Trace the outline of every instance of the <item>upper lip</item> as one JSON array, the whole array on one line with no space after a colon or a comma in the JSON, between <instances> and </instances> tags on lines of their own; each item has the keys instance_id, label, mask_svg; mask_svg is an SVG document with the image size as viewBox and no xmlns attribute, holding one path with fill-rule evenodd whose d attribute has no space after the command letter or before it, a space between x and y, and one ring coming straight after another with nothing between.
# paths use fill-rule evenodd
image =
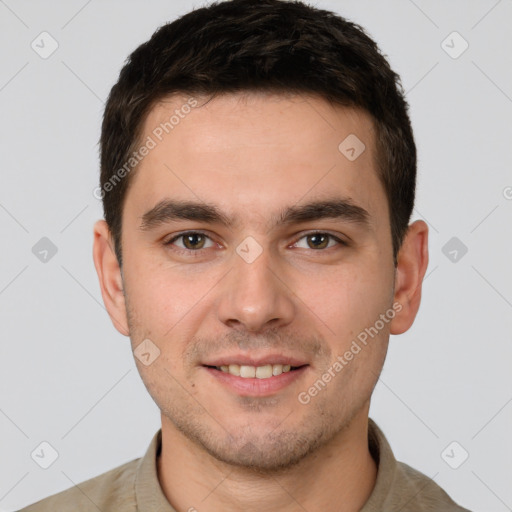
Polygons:
<instances>
[{"instance_id":1,"label":"upper lip","mask_svg":"<svg viewBox=\"0 0 512 512\"><path fill-rule=\"evenodd\" d=\"M295 367L306 365L308 364L306 361L281 354L270 354L258 357L239 354L234 354L216 358L202 364L206 366L228 366L232 364L251 366L277 365L277 364L294 366Z\"/></svg>"}]
</instances>

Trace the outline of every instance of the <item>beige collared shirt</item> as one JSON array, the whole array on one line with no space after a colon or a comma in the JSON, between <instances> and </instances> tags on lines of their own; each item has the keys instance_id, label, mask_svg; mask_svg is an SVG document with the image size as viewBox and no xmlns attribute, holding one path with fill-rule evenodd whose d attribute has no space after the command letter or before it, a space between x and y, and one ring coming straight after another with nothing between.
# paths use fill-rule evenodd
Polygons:
<instances>
[{"instance_id":1,"label":"beige collared shirt","mask_svg":"<svg viewBox=\"0 0 512 512\"><path fill-rule=\"evenodd\" d=\"M19 512L69 512L73 511L88 512L170 512L177 512L168 502L159 484L156 461L161 449L161 428L154 436L144 456L124 464L78 485L42 500L23 509ZM370 451L378 466L377 480L374 488L368 500L360 512L470 512L452 501L450 497L431 479L405 464L396 461L389 444L382 432L373 420L369 419L369 445Z\"/></svg>"}]
</instances>

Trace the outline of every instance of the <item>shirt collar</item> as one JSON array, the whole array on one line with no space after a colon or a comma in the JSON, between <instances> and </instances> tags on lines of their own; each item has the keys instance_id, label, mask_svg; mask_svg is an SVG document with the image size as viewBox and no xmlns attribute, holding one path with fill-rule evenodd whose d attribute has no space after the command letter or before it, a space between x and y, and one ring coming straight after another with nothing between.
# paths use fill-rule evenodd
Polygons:
<instances>
[{"instance_id":1,"label":"shirt collar","mask_svg":"<svg viewBox=\"0 0 512 512\"><path fill-rule=\"evenodd\" d=\"M166 512L177 512L169 503L163 491L159 482L157 470L157 459L161 452L162 438L162 432L160 428L153 437L149 446L145 454L139 461L136 472L135 481L135 494L137 506L137 511Z\"/></svg>"},{"instance_id":2,"label":"shirt collar","mask_svg":"<svg viewBox=\"0 0 512 512\"><path fill-rule=\"evenodd\" d=\"M379 512L382 508L383 503L393 486L397 467L397 463L390 446L384 434L373 420L369 417L368 424L368 440L369 450L373 459L375 460L377 467L377 475L374 487L368 499L360 512Z\"/></svg>"}]
</instances>

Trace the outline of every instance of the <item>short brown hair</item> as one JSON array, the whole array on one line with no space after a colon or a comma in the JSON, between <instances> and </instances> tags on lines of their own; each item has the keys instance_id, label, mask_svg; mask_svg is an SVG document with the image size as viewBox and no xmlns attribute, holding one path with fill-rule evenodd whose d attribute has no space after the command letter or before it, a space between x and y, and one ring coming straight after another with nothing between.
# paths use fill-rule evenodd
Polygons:
<instances>
[{"instance_id":1,"label":"short brown hair","mask_svg":"<svg viewBox=\"0 0 512 512\"><path fill-rule=\"evenodd\" d=\"M119 180L119 173L139 144L145 119L156 102L173 93L185 93L212 96L243 91L258 91L314 94L338 105L362 108L371 115L375 126L378 176L386 192L389 210L394 263L406 232L414 204L416 181L416 150L406 102L400 80L374 42L361 27L331 12L315 8L300 1L270 0L232 0L214 3L192 11L176 20L161 27L129 56L108 98L104 114L100 142L101 175L100 181L105 219L112 234L118 263L122 266L121 235L123 205L133 172Z\"/></svg>"}]
</instances>

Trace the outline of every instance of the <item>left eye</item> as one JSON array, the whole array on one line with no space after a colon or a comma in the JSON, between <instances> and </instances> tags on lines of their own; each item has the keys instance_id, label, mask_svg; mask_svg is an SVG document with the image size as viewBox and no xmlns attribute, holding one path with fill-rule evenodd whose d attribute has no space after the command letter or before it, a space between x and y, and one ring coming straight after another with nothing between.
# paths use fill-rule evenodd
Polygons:
<instances>
[{"instance_id":1,"label":"left eye","mask_svg":"<svg viewBox=\"0 0 512 512\"><path fill-rule=\"evenodd\" d=\"M316 232L305 235L298 240L306 239L307 248L316 250L330 248L337 243L343 245L347 244L337 237L328 233L320 232ZM329 245L329 240L337 242ZM298 245L298 241L297 243L293 245Z\"/></svg>"}]
</instances>

